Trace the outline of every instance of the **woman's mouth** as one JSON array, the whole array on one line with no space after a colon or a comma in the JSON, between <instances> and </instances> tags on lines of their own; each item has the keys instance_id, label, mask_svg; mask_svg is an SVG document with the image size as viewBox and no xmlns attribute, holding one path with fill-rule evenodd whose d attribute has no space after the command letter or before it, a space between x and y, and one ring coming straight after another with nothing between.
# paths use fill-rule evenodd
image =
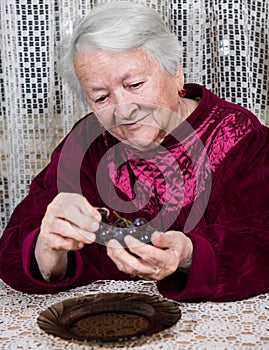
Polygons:
<instances>
[{"instance_id":1,"label":"woman's mouth","mask_svg":"<svg viewBox=\"0 0 269 350\"><path fill-rule=\"evenodd\" d=\"M126 123L122 123L121 126L129 130L137 129L138 128L144 125L144 126L148 124L145 121L148 116L149 115L146 115L144 116L138 120L134 121L136 122Z\"/></svg>"},{"instance_id":2,"label":"woman's mouth","mask_svg":"<svg viewBox=\"0 0 269 350\"><path fill-rule=\"evenodd\" d=\"M141 124L139 121L137 122L125 124L122 124L123 127L130 130L135 129L141 125Z\"/></svg>"}]
</instances>

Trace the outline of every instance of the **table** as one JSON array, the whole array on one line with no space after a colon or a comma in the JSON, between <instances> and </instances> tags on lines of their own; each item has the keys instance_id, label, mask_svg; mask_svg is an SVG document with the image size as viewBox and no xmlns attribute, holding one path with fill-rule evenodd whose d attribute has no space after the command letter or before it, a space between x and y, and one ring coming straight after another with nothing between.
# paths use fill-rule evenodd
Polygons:
<instances>
[{"instance_id":1,"label":"table","mask_svg":"<svg viewBox=\"0 0 269 350\"><path fill-rule=\"evenodd\" d=\"M70 298L101 292L127 292L144 293L152 295L159 294L154 281L98 281L89 285L53 295L49 294L43 295L30 295L15 291L6 285L0 279L0 296L1 300L0 323L0 350L56 350L60 349L77 350L104 349L129 349L150 350L203 349L207 350L214 349L218 350L227 349L256 349L269 349L269 294L264 294L246 300L235 302L216 303L210 302L192 303L180 302L179 306L182 312L182 317L175 326L149 337L145 337L139 340L110 344L100 344L69 341L48 334L39 328L36 320L39 312L57 302Z\"/></svg>"}]
</instances>

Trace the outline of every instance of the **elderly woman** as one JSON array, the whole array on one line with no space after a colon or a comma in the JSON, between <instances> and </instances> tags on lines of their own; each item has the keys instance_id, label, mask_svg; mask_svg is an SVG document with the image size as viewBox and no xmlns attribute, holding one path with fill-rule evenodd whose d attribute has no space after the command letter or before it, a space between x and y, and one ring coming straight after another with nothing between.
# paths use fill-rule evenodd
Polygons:
<instances>
[{"instance_id":1,"label":"elderly woman","mask_svg":"<svg viewBox=\"0 0 269 350\"><path fill-rule=\"evenodd\" d=\"M126 280L142 278L156 280L160 292L166 297L178 300L236 300L269 291L269 198L268 194L269 174L268 129L260 123L252 113L239 106L224 101L203 87L196 84L185 84L182 69L179 64L180 51L177 40L169 31L154 10L137 4L125 2L113 2L96 7L79 24L73 34L70 49L61 63L71 84L84 95L93 112L76 123L71 131L53 152L50 164L33 179L28 196L16 208L1 239L0 252L0 277L13 288L30 293L53 293L93 282L98 279L117 279ZM103 245L100 239L100 224L105 210L109 218L108 232L120 215L125 223L143 217L154 229L149 244L142 242L129 230L122 241L110 237Z\"/></svg>"}]
</instances>

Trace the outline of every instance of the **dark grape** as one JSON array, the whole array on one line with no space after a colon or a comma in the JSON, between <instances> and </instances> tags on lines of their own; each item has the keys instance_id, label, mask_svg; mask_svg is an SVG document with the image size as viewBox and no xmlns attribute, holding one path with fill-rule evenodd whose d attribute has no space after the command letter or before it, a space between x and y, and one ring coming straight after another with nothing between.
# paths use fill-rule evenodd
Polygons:
<instances>
[{"instance_id":1,"label":"dark grape","mask_svg":"<svg viewBox=\"0 0 269 350\"><path fill-rule=\"evenodd\" d=\"M126 234L125 233L125 229L123 228L118 227L114 227L112 233L113 231L113 238L117 240L125 247L125 245L124 238Z\"/></svg>"},{"instance_id":2,"label":"dark grape","mask_svg":"<svg viewBox=\"0 0 269 350\"><path fill-rule=\"evenodd\" d=\"M148 221L144 218L136 218L133 223L135 225L133 226L139 227L145 225L147 222Z\"/></svg>"},{"instance_id":3,"label":"dark grape","mask_svg":"<svg viewBox=\"0 0 269 350\"><path fill-rule=\"evenodd\" d=\"M133 236L142 242L145 243L151 243L151 235L154 231L149 226L145 225L138 227L137 230L136 235Z\"/></svg>"},{"instance_id":4,"label":"dark grape","mask_svg":"<svg viewBox=\"0 0 269 350\"><path fill-rule=\"evenodd\" d=\"M137 218L132 222L129 220L122 218L119 214L114 212L116 214L117 220L114 225L110 225L106 224L109 222L107 211L105 209L99 208L98 210L102 217L102 220L96 233L97 237L97 242L103 244L111 239L115 239L119 241L124 248L127 248L124 239L126 235L130 235L144 243L148 243L151 244L151 234L155 231L147 222L146 218Z\"/></svg>"},{"instance_id":5,"label":"dark grape","mask_svg":"<svg viewBox=\"0 0 269 350\"><path fill-rule=\"evenodd\" d=\"M100 243L104 243L108 241L113 238L113 227L110 226L105 224L104 222L101 222L99 226L99 228L97 232L96 233L98 237L97 241Z\"/></svg>"},{"instance_id":6,"label":"dark grape","mask_svg":"<svg viewBox=\"0 0 269 350\"><path fill-rule=\"evenodd\" d=\"M145 227L145 230L141 231L140 241L144 243L151 243L151 236L154 231L154 230L148 227Z\"/></svg>"},{"instance_id":7,"label":"dark grape","mask_svg":"<svg viewBox=\"0 0 269 350\"><path fill-rule=\"evenodd\" d=\"M106 210L101 208L96 209L98 210L102 218L102 221L106 222L108 218L108 216L107 218L108 214Z\"/></svg>"},{"instance_id":8,"label":"dark grape","mask_svg":"<svg viewBox=\"0 0 269 350\"><path fill-rule=\"evenodd\" d=\"M126 228L126 235L129 235L136 236L138 232L139 231L137 227L133 226L128 226L130 227Z\"/></svg>"},{"instance_id":9,"label":"dark grape","mask_svg":"<svg viewBox=\"0 0 269 350\"><path fill-rule=\"evenodd\" d=\"M121 221L117 223L116 226L116 227L125 228L127 227L125 222L123 221Z\"/></svg>"}]
</instances>

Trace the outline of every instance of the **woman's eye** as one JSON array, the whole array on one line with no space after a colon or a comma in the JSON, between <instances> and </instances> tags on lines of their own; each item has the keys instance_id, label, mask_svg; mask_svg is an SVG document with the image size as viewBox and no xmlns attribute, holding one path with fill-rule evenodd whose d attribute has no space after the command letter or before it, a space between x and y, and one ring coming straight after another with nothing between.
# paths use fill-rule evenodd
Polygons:
<instances>
[{"instance_id":1,"label":"woman's eye","mask_svg":"<svg viewBox=\"0 0 269 350\"><path fill-rule=\"evenodd\" d=\"M102 96L98 98L95 100L95 102L96 104L105 102L108 96Z\"/></svg>"},{"instance_id":2,"label":"woman's eye","mask_svg":"<svg viewBox=\"0 0 269 350\"><path fill-rule=\"evenodd\" d=\"M135 89L140 87L143 83L144 82L137 82L135 83L129 85L131 86L128 86L132 89Z\"/></svg>"}]
</instances>

